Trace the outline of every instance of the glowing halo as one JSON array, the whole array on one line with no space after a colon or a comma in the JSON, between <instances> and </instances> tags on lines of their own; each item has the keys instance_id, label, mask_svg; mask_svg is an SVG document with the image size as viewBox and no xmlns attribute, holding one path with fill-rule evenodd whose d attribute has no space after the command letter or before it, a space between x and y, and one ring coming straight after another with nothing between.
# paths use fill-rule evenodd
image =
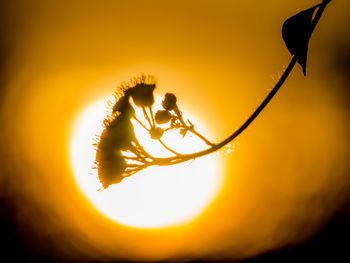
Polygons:
<instances>
[{"instance_id":1,"label":"glowing halo","mask_svg":"<svg viewBox=\"0 0 350 263\"><path fill-rule=\"evenodd\" d=\"M158 228L186 224L199 215L210 203L219 191L221 181L218 156L214 154L200 158L194 161L175 165L162 167L156 166L148 168L128 178L124 179L121 183L113 185L100 192L101 185L97 176L97 170L93 169L96 149L93 145L95 137L103 130L102 121L106 116L106 100L100 100L86 107L77 117L70 142L70 160L75 180L79 188L93 205L105 216L121 224L138 228ZM176 131L170 131L162 138L181 153L192 152L205 147L199 138L187 136L183 139ZM157 142L150 139L148 134L134 121L135 133L140 142L150 153L160 157L165 157L171 155L162 148Z\"/></svg>"}]
</instances>

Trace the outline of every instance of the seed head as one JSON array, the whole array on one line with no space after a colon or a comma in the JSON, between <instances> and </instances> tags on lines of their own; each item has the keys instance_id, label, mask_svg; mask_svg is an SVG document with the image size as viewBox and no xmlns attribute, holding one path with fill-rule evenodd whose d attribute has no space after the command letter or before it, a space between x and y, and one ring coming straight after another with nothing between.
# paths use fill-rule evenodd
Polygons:
<instances>
[{"instance_id":1,"label":"seed head","mask_svg":"<svg viewBox=\"0 0 350 263\"><path fill-rule=\"evenodd\" d=\"M149 107L153 105L154 103L154 97L153 92L156 87L156 81L154 77L152 76L142 75L139 77L133 78L130 82L129 84L124 84L125 88L124 89L126 94L132 97L133 100L136 105L140 107Z\"/></svg>"}]
</instances>

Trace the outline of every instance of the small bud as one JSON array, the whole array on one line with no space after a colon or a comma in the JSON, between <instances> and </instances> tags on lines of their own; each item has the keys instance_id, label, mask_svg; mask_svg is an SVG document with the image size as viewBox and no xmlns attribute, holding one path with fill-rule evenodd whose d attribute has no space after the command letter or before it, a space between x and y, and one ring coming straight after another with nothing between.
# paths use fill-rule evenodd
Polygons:
<instances>
[{"instance_id":1,"label":"small bud","mask_svg":"<svg viewBox=\"0 0 350 263\"><path fill-rule=\"evenodd\" d=\"M158 110L155 115L155 120L157 123L158 124L163 124L167 123L171 120L172 116L168 111L164 110Z\"/></svg>"},{"instance_id":2,"label":"small bud","mask_svg":"<svg viewBox=\"0 0 350 263\"><path fill-rule=\"evenodd\" d=\"M164 109L169 111L174 109L176 106L177 99L175 95L171 93L166 93L165 96L164 101L163 99L162 105Z\"/></svg>"},{"instance_id":3,"label":"small bud","mask_svg":"<svg viewBox=\"0 0 350 263\"><path fill-rule=\"evenodd\" d=\"M154 128L151 128L150 133L151 138L156 140L161 138L164 132L164 130L160 128L156 127L152 127Z\"/></svg>"}]
</instances>

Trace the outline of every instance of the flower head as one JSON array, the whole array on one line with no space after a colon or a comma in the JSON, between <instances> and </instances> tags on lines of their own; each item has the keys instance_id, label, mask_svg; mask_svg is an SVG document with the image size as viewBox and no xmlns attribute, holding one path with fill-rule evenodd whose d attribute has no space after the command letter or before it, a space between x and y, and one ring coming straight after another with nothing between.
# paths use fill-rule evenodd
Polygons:
<instances>
[{"instance_id":1,"label":"flower head","mask_svg":"<svg viewBox=\"0 0 350 263\"><path fill-rule=\"evenodd\" d=\"M127 85L127 89L125 90L125 94L130 95L132 98L135 104L140 107L151 107L154 103L154 96L153 92L156 87L156 81L154 77L146 75L142 75L140 76L132 79L131 82Z\"/></svg>"}]
</instances>

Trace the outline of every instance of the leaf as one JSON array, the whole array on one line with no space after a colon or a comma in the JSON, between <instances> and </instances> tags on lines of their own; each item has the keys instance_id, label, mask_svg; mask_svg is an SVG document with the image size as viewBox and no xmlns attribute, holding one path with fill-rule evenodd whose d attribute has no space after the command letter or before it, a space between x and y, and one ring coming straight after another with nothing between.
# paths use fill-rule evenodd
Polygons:
<instances>
[{"instance_id":1,"label":"leaf","mask_svg":"<svg viewBox=\"0 0 350 263\"><path fill-rule=\"evenodd\" d=\"M301 66L303 70L304 75L306 75L306 67L308 47L309 40L311 36L312 32L312 20L313 14L316 8L321 5L317 5L301 12L287 19L284 23L282 29L282 36L285 43L288 49L291 54L296 56L298 62Z\"/></svg>"}]
</instances>

